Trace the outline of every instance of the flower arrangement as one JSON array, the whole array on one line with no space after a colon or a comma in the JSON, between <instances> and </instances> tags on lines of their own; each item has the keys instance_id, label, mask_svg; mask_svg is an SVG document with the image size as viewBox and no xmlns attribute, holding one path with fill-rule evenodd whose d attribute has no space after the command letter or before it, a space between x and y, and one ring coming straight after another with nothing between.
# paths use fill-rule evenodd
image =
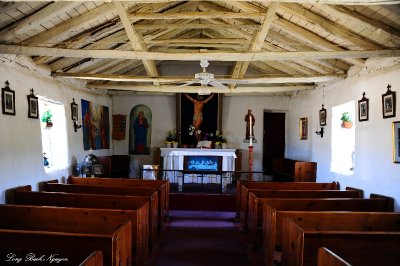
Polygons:
<instances>
[{"instance_id":1,"label":"flower arrangement","mask_svg":"<svg viewBox=\"0 0 400 266\"><path fill-rule=\"evenodd\" d=\"M177 133L175 129L173 130L169 130L167 133L166 142L177 142Z\"/></svg>"},{"instance_id":2,"label":"flower arrangement","mask_svg":"<svg viewBox=\"0 0 400 266\"><path fill-rule=\"evenodd\" d=\"M217 131L216 134L216 142L225 143L227 143L227 139L225 137L222 132Z\"/></svg>"}]
</instances>

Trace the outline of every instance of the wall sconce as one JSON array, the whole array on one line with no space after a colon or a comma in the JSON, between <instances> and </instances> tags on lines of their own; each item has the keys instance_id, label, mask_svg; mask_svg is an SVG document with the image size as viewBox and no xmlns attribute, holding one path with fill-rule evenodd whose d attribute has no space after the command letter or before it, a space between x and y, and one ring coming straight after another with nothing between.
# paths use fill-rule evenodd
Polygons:
<instances>
[{"instance_id":1,"label":"wall sconce","mask_svg":"<svg viewBox=\"0 0 400 266\"><path fill-rule=\"evenodd\" d=\"M78 129L82 128L82 125L78 122L76 122L75 120L73 121L74 131L77 132L77 128Z\"/></svg>"},{"instance_id":2,"label":"wall sconce","mask_svg":"<svg viewBox=\"0 0 400 266\"><path fill-rule=\"evenodd\" d=\"M323 137L324 131L324 127L321 127L320 131L317 131L315 132L316 134L321 136L322 139Z\"/></svg>"}]
</instances>

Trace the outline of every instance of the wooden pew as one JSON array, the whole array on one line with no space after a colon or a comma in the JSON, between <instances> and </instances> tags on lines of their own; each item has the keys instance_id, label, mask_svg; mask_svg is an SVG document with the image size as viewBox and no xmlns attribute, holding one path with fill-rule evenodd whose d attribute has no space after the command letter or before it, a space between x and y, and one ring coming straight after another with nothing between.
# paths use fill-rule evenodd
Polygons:
<instances>
[{"instance_id":1,"label":"wooden pew","mask_svg":"<svg viewBox=\"0 0 400 266\"><path fill-rule=\"evenodd\" d=\"M79 266L103 266L103 255L101 251L97 250L96 250L85 259Z\"/></svg>"},{"instance_id":2,"label":"wooden pew","mask_svg":"<svg viewBox=\"0 0 400 266\"><path fill-rule=\"evenodd\" d=\"M250 242L253 243L254 250L258 248L260 244L262 232L262 209L263 211L262 205L260 199L269 198L362 198L363 194L363 190L351 189L345 188L349 190L344 191L336 190L249 190L248 213L247 225L248 229L249 237Z\"/></svg>"},{"instance_id":3,"label":"wooden pew","mask_svg":"<svg viewBox=\"0 0 400 266\"><path fill-rule=\"evenodd\" d=\"M157 239L158 233L161 229L161 225L159 224L159 220L163 220L159 216L161 210L159 209L158 192L153 188L146 189L146 188L117 187L99 186L82 185L66 184L62 184L54 183L55 181L51 181L45 182L42 185L43 190L50 192L65 192L69 193L92 194L117 195L130 196L138 196L143 197L149 201L149 236L151 240L149 243L151 250Z\"/></svg>"},{"instance_id":4,"label":"wooden pew","mask_svg":"<svg viewBox=\"0 0 400 266\"><path fill-rule=\"evenodd\" d=\"M288 218L284 218L283 223L282 256L282 266L316 265L317 261L317 252L319 247L323 246L335 251L339 255L346 258L349 263L353 265L383 265L387 266L396 265L400 265L400 223L398 218L400 214L396 213L397 219L394 219L396 224L389 225L387 215L378 214L378 220L369 219L364 226L357 227L354 223L356 218L347 223L338 218L332 227L323 223L327 220L320 217L318 223L310 226L305 222L300 225L296 224L299 220L294 221ZM321 224L321 230L316 224ZM332 219L333 217L327 218Z\"/></svg>"},{"instance_id":5,"label":"wooden pew","mask_svg":"<svg viewBox=\"0 0 400 266\"><path fill-rule=\"evenodd\" d=\"M103 185L107 186L130 187L138 187L153 188L157 188L160 192L160 196L163 201L162 207L163 211L163 218L167 220L169 209L170 184L169 180L148 180L125 178L88 178L72 177L70 176L67 181L68 184L94 185L102 186Z\"/></svg>"},{"instance_id":6,"label":"wooden pew","mask_svg":"<svg viewBox=\"0 0 400 266\"><path fill-rule=\"evenodd\" d=\"M0 229L0 248L2 255L2 263L9 265L31 265L36 263L38 265L56 264L67 265L79 265L90 252L98 249L103 252L106 265L110 265L117 266L122 265L127 266L132 265L130 248L125 247L131 242L127 242L126 236L130 235L131 223L128 219L128 221L112 232L92 233L75 233L47 231L24 230L6 229ZM129 254L125 253L126 250Z\"/></svg>"},{"instance_id":7,"label":"wooden pew","mask_svg":"<svg viewBox=\"0 0 400 266\"><path fill-rule=\"evenodd\" d=\"M236 196L239 197L239 215L242 227L247 231L247 227L246 220L247 222L248 200L249 190L253 189L272 190L339 190L339 184L335 182L329 183L302 182L240 182L240 193Z\"/></svg>"},{"instance_id":8,"label":"wooden pew","mask_svg":"<svg viewBox=\"0 0 400 266\"><path fill-rule=\"evenodd\" d=\"M115 227L131 220L132 227L132 231L130 236L132 245L131 252L135 265L144 265L147 257L147 246L143 246L142 240L146 237L140 224L143 219L146 219L144 215L147 205L143 205L143 207L136 210L89 209L83 208L75 208L22 205L14 205L9 204L5 205L0 205L0 228L5 229L25 229L43 231L43 230L50 231L78 233L97 233L108 230L109 231Z\"/></svg>"},{"instance_id":9,"label":"wooden pew","mask_svg":"<svg viewBox=\"0 0 400 266\"><path fill-rule=\"evenodd\" d=\"M363 199L290 199L261 199L263 210L262 241L262 247L265 265L274 265L274 254L276 246L280 247L282 240L282 220L285 216L296 211L308 212L313 211L342 211L365 212L394 212L393 198L383 197L385 198Z\"/></svg>"},{"instance_id":10,"label":"wooden pew","mask_svg":"<svg viewBox=\"0 0 400 266\"><path fill-rule=\"evenodd\" d=\"M141 216L140 220L133 221L132 239L136 239L137 261L142 262L142 261L146 262L148 257L149 239L149 201L141 197L110 195L87 194L69 193L47 192L32 192L30 186L23 186L6 191L9 195L5 198L8 204L47 206L72 207L81 208L109 209L124 210L130 210L140 212ZM135 244L131 246L134 248Z\"/></svg>"},{"instance_id":11,"label":"wooden pew","mask_svg":"<svg viewBox=\"0 0 400 266\"><path fill-rule=\"evenodd\" d=\"M317 266L351 266L350 264L325 247L322 247L318 249L317 262Z\"/></svg>"},{"instance_id":12,"label":"wooden pew","mask_svg":"<svg viewBox=\"0 0 400 266\"><path fill-rule=\"evenodd\" d=\"M273 181L284 182L316 182L316 178L317 164L316 162L312 162L302 161L286 158L277 158L273 160Z\"/></svg>"}]
</instances>

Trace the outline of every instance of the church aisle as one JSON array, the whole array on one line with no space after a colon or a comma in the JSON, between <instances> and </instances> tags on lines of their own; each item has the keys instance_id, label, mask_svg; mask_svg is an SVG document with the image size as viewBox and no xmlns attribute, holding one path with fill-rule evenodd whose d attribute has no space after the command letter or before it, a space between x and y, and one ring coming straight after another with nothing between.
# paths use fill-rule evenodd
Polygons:
<instances>
[{"instance_id":1,"label":"church aisle","mask_svg":"<svg viewBox=\"0 0 400 266\"><path fill-rule=\"evenodd\" d=\"M151 265L158 266L183 266L224 265L251 266L260 265L248 251L248 246L245 242L243 232L239 229L239 225L233 222L234 212L187 211L179 211L175 210L170 212L170 220L163 229L159 243L153 252Z\"/></svg>"}]
</instances>

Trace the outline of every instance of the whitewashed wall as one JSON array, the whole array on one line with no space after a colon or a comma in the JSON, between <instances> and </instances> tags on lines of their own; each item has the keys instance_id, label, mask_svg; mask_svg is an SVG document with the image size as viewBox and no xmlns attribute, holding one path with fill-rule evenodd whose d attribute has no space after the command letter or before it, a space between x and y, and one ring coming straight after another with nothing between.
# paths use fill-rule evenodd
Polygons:
<instances>
[{"instance_id":1,"label":"whitewashed wall","mask_svg":"<svg viewBox=\"0 0 400 266\"><path fill-rule=\"evenodd\" d=\"M287 157L298 159L314 161L318 162L317 182L339 181L343 190L347 186L364 189L365 197L369 197L370 193L376 193L394 197L396 201L396 209L400 211L400 164L392 163L392 121L400 121L400 64L395 62L393 66L385 68L388 60L370 60L363 69L353 69L350 77L345 80L326 86L313 92L303 93L293 97L290 104L288 120L288 134ZM340 123L340 121L332 121L332 107L351 101L356 101L356 115L358 111L357 103L362 97L363 91L369 99L369 121L358 122L357 115L354 120L356 140L355 147L355 167L353 176L340 175L330 171L331 149L331 142L332 136L331 129L332 123ZM395 118L382 119L382 96L386 91L388 83L392 85L392 91L397 91L397 114ZM322 139L314 133L319 125L318 115L323 99L327 113L327 125L325 129L326 133ZM309 140L299 140L299 117L309 117Z\"/></svg>"},{"instance_id":2,"label":"whitewashed wall","mask_svg":"<svg viewBox=\"0 0 400 266\"><path fill-rule=\"evenodd\" d=\"M254 135L258 143L253 143L253 171L262 171L263 169L262 161L263 143L263 115L264 111L275 112L287 112L289 108L289 97L285 96L227 96L223 98L223 121L222 126L224 133L227 137L228 141L228 148L243 149L242 167L242 171L248 171L248 143L244 143L243 140L245 138L246 124L244 120L248 109L251 109L255 119L254 130Z\"/></svg>"},{"instance_id":3,"label":"whitewashed wall","mask_svg":"<svg viewBox=\"0 0 400 266\"><path fill-rule=\"evenodd\" d=\"M0 61L0 88L4 87L5 80L9 80L10 88L15 91L16 116L0 114L0 203L4 203L5 197L4 191L9 188L24 185L31 185L36 191L38 182L53 179L60 179L71 174L72 165L77 162L81 162L84 157L88 152L83 150L83 140L82 131L80 128L75 134L71 119L70 105L73 97L79 105L79 119L81 119L81 108L80 104L81 98L91 101L95 103L110 107L110 113L112 113L111 102L111 98L84 90L80 83L76 83L73 85L50 78L48 69L35 67L30 60L23 57L7 56L1 56ZM65 169L59 171L46 174L44 170L43 164L40 123L40 119L31 119L27 117L28 110L27 97L32 87L37 95L46 96L50 98L64 103L67 124L68 164ZM111 149L105 150L97 150L92 153L99 156L111 154Z\"/></svg>"},{"instance_id":4,"label":"whitewashed wall","mask_svg":"<svg viewBox=\"0 0 400 266\"><path fill-rule=\"evenodd\" d=\"M262 145L263 123L263 111L268 110L283 111L288 110L289 104L289 97L247 96L224 96L223 101L222 124L223 133L228 138L228 148L243 149L242 170L247 172L248 168L248 143L244 143L245 133L245 123L244 119L248 109L252 109L256 120L254 128L256 138L258 142L254 144L253 171L262 171ZM129 121L129 115L132 108L138 104L143 104L149 106L152 111L152 140L151 147L163 147L165 138L168 130L175 129L176 121L176 105L175 96L134 95L113 96L114 114L123 114L128 116L126 121ZM149 155L135 155L131 156L131 176L138 176L140 173L140 166L143 164L151 164L153 161L153 154ZM128 154L129 137L128 136L129 132L127 127L126 134L126 140L114 141L114 154Z\"/></svg>"}]
</instances>

